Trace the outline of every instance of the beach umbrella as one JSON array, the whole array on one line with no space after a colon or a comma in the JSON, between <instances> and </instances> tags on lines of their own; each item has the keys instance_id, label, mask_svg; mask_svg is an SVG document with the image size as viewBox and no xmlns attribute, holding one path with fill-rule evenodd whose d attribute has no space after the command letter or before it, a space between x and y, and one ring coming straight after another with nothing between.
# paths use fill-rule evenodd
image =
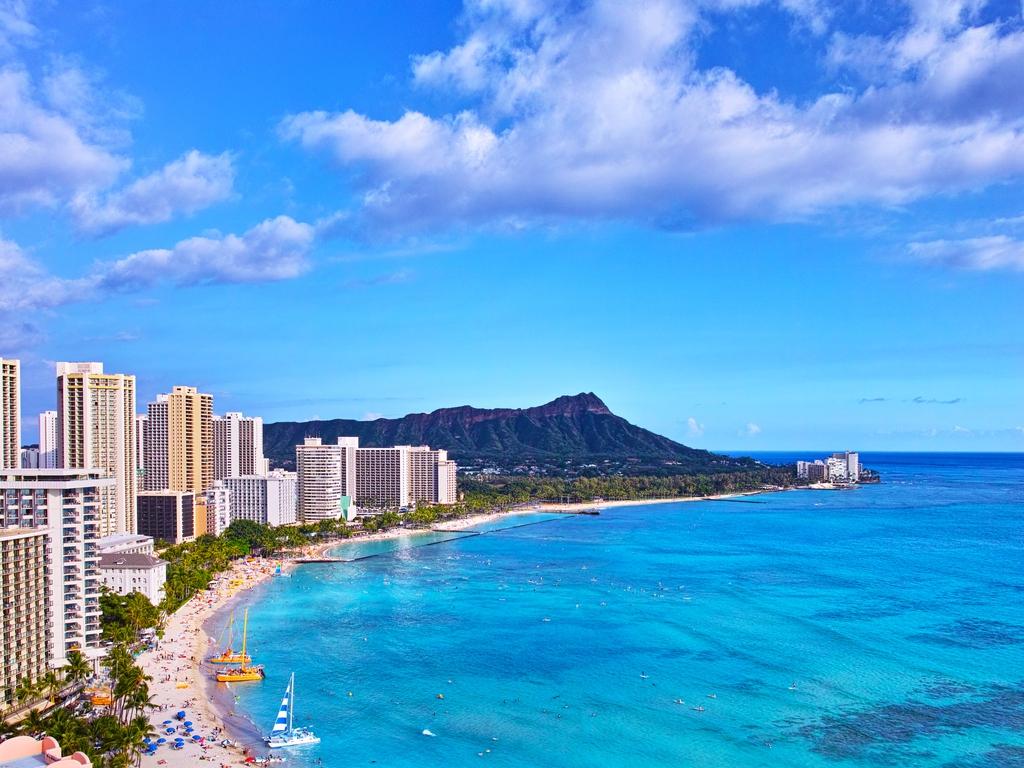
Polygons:
<instances>
[{"instance_id":1,"label":"beach umbrella","mask_svg":"<svg viewBox=\"0 0 1024 768\"><path fill-rule=\"evenodd\" d=\"M175 717L179 720L183 720L186 716L186 712L184 711L178 711Z\"/></svg>"},{"instance_id":2,"label":"beach umbrella","mask_svg":"<svg viewBox=\"0 0 1024 768\"><path fill-rule=\"evenodd\" d=\"M169 734L173 734L175 731L175 729L171 728L167 728L165 731L165 733Z\"/></svg>"},{"instance_id":3,"label":"beach umbrella","mask_svg":"<svg viewBox=\"0 0 1024 768\"><path fill-rule=\"evenodd\" d=\"M161 737L157 739L157 744L161 744L166 743L167 739L163 737Z\"/></svg>"},{"instance_id":4,"label":"beach umbrella","mask_svg":"<svg viewBox=\"0 0 1024 768\"><path fill-rule=\"evenodd\" d=\"M198 735L195 735L192 737L193 741L200 741L202 737Z\"/></svg>"},{"instance_id":5,"label":"beach umbrella","mask_svg":"<svg viewBox=\"0 0 1024 768\"><path fill-rule=\"evenodd\" d=\"M193 726L193 722L191 721L185 721L184 724L186 727L190 727Z\"/></svg>"},{"instance_id":6,"label":"beach umbrella","mask_svg":"<svg viewBox=\"0 0 1024 768\"><path fill-rule=\"evenodd\" d=\"M167 725L171 725L173 721L171 720L164 720L162 724L166 726Z\"/></svg>"}]
</instances>

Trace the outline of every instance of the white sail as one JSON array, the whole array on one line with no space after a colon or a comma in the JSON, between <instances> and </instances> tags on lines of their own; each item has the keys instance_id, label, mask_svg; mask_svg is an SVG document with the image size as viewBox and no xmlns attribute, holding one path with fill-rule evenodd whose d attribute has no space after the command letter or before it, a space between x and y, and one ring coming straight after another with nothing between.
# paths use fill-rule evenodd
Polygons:
<instances>
[{"instance_id":1,"label":"white sail","mask_svg":"<svg viewBox=\"0 0 1024 768\"><path fill-rule=\"evenodd\" d=\"M290 730L290 713L291 707L292 689L294 682L294 675L292 675L279 709L275 723L272 730L272 735L286 732Z\"/></svg>"}]
</instances>

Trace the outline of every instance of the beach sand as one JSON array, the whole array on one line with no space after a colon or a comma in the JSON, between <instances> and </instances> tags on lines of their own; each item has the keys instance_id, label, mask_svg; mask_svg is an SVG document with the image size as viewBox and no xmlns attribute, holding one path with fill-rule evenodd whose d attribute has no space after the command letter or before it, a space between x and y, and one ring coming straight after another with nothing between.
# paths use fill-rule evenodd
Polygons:
<instances>
[{"instance_id":1,"label":"beach sand","mask_svg":"<svg viewBox=\"0 0 1024 768\"><path fill-rule=\"evenodd\" d=\"M234 765L243 763L245 754L242 748L220 746L220 740L233 737L225 729L224 719L209 697L205 672L201 668L202 660L211 653L211 642L203 627L204 622L225 606L240 592L250 589L270 577L275 564L269 560L254 559L235 563L230 570L221 575L219 588L197 594L169 618L163 638L156 649L142 654L137 661L147 675L151 675L150 692L157 706L149 716L155 730L169 740L152 756L143 756L142 766L166 765L172 768L184 768L197 765L201 761L221 765ZM168 745L180 733L164 734L163 720L172 720L176 726L175 714L182 709L187 713L186 719L194 724L195 732L206 738L204 745L190 743L180 750L173 750ZM229 585L236 579L241 583L233 588Z\"/></svg>"},{"instance_id":2,"label":"beach sand","mask_svg":"<svg viewBox=\"0 0 1024 768\"><path fill-rule=\"evenodd\" d=\"M170 768L185 768L201 761L223 766L242 764L247 755L265 756L267 752L254 736L254 727L231 711L231 693L213 695L216 684L210 682L210 667L202 662L217 649L206 626L215 615L226 609L232 600L270 577L279 560L251 559L235 563L230 570L220 575L218 587L195 596L169 619L159 647L140 656L138 662L153 679L149 689L157 706L149 716L156 730L170 742L178 735L164 735L162 721L175 719L176 712L185 710L197 733L207 738L204 745L189 743L181 750L172 750L165 744L152 756L143 756L142 766L166 765ZM572 504L527 504L499 512L489 512L441 522L429 528L417 529L398 528L383 532L311 544L292 554L292 558L323 558L331 551L348 545L391 539L439 530L456 531L513 516L549 512L570 514L615 507L734 498L761 493L754 491L711 496L592 502ZM220 746L224 738L236 742L235 747ZM294 560L284 560L284 567L290 569L297 564Z\"/></svg>"}]
</instances>

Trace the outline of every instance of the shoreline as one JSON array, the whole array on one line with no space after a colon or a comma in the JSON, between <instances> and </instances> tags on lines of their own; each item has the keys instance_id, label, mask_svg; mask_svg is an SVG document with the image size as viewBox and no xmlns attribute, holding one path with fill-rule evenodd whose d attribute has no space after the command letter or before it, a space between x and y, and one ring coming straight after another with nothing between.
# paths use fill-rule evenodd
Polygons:
<instances>
[{"instance_id":1,"label":"shoreline","mask_svg":"<svg viewBox=\"0 0 1024 768\"><path fill-rule=\"evenodd\" d=\"M558 504L531 504L500 511L485 512L440 522L427 528L398 528L376 533L313 543L278 558L250 558L237 562L217 576L217 588L196 595L169 618L159 646L138 656L138 663L152 679L151 692L157 705L148 716L155 729L171 741L173 736L163 734L163 720L174 720L176 711L185 710L199 733L208 738L204 745L188 744L183 750L172 750L165 745L153 756L143 755L142 766L158 766L161 759L168 768L185 768L195 765L197 760L211 761L221 765L242 764L247 756L266 755L256 724L230 708L230 689L223 689L209 677L213 669L205 660L215 647L213 625L246 593L268 580L279 562L284 570L291 571L306 558L326 558L328 552L350 545L446 531L453 532L511 517L541 513L577 514L589 510L669 503L711 501L776 492L772 489L700 496ZM220 745L225 738L235 743L229 747Z\"/></svg>"},{"instance_id":2,"label":"shoreline","mask_svg":"<svg viewBox=\"0 0 1024 768\"><path fill-rule=\"evenodd\" d=\"M176 726L175 712L184 710L195 726L195 732L207 738L204 744L189 743L182 750L173 750L165 744L153 756L143 755L142 766L156 766L162 761L170 768L188 768L200 760L222 764L241 764L247 753L242 745L222 746L220 742L225 739L235 741L234 730L226 721L229 715L209 692L204 662L213 642L205 630L205 623L240 596L270 578L273 568L272 560L259 558L238 561L220 575L217 588L197 594L169 617L164 633L156 648L139 655L137 662L146 674L152 677L150 692L157 704L148 716L156 731L170 742L174 737L163 732L163 721L172 720Z\"/></svg>"}]
</instances>

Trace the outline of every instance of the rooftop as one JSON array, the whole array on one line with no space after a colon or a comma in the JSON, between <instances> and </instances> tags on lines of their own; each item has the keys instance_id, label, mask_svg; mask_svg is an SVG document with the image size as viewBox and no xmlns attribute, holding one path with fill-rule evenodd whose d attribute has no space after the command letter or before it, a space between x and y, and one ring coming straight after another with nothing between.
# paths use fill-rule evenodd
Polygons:
<instances>
[{"instance_id":1,"label":"rooftop","mask_svg":"<svg viewBox=\"0 0 1024 768\"><path fill-rule=\"evenodd\" d=\"M136 553L101 553L98 564L100 569L123 569L146 570L165 564L167 562L148 554Z\"/></svg>"}]
</instances>

